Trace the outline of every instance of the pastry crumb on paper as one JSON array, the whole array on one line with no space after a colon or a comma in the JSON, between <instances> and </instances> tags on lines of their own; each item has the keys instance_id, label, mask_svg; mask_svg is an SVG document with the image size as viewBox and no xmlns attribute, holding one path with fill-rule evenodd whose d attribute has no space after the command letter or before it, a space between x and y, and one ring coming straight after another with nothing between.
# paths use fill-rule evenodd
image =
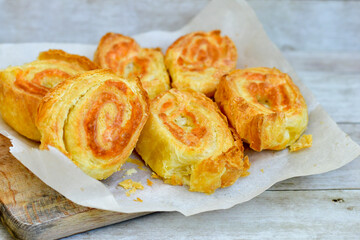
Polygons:
<instances>
[{"instance_id":1,"label":"pastry crumb on paper","mask_svg":"<svg viewBox=\"0 0 360 240\"><path fill-rule=\"evenodd\" d=\"M130 179L127 179L117 184L127 190L127 189L131 189L125 193L127 194L125 195L129 196L134 193L135 193L137 189L142 190L144 189L143 185L139 182L136 182Z\"/></svg>"},{"instance_id":2,"label":"pastry crumb on paper","mask_svg":"<svg viewBox=\"0 0 360 240\"><path fill-rule=\"evenodd\" d=\"M153 184L153 182L151 180L147 179L147 184L148 186L152 186Z\"/></svg>"},{"instance_id":3,"label":"pastry crumb on paper","mask_svg":"<svg viewBox=\"0 0 360 240\"><path fill-rule=\"evenodd\" d=\"M304 135L299 138L301 139L299 139L288 148L290 148L290 152L293 152L298 151L302 149L311 147L312 145L312 135Z\"/></svg>"},{"instance_id":4,"label":"pastry crumb on paper","mask_svg":"<svg viewBox=\"0 0 360 240\"><path fill-rule=\"evenodd\" d=\"M250 165L249 157L246 155L244 158L244 169L250 169L251 163ZM245 171L247 172L243 172L240 177L245 177L251 174L250 173L249 171Z\"/></svg>"},{"instance_id":5,"label":"pastry crumb on paper","mask_svg":"<svg viewBox=\"0 0 360 240\"><path fill-rule=\"evenodd\" d=\"M131 176L133 174L137 173L137 170L134 168L130 168L132 169L127 170L125 174L127 176Z\"/></svg>"},{"instance_id":6,"label":"pastry crumb on paper","mask_svg":"<svg viewBox=\"0 0 360 240\"><path fill-rule=\"evenodd\" d=\"M132 201L140 202L143 202L143 200L138 197L137 198Z\"/></svg>"}]
</instances>

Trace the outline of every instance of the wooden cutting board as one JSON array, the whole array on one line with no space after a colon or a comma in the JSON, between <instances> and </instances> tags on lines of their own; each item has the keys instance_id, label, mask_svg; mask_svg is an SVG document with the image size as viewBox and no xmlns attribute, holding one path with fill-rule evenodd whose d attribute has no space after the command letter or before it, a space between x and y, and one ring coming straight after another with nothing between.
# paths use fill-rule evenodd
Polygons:
<instances>
[{"instance_id":1,"label":"wooden cutting board","mask_svg":"<svg viewBox=\"0 0 360 240\"><path fill-rule=\"evenodd\" d=\"M111 224L120 222L144 215L149 213L125 214L95 209L81 206L72 202L54 190L49 187L33 174L9 153L10 141L5 137L0 134L0 213L1 220L12 236L22 239L55 239L71 235Z\"/></svg>"}]
</instances>

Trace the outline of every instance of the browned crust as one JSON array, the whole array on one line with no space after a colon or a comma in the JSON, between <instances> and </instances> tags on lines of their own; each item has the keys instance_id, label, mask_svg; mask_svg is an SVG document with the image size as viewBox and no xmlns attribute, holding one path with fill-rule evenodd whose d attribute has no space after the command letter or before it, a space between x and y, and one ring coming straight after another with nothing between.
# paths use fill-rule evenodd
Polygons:
<instances>
[{"instance_id":1,"label":"browned crust","mask_svg":"<svg viewBox=\"0 0 360 240\"><path fill-rule=\"evenodd\" d=\"M35 117L37 110L37 108L43 96L49 89L36 82L36 76L47 71L45 70L38 72L34 71L34 78L29 82L22 77L24 72L30 71L32 64L41 64L44 62L49 63L49 66L53 72L58 70L56 63L52 66L52 60L58 60L55 62L66 62L71 65L76 66L73 71L85 71L98 68L98 66L87 58L82 56L67 53L61 50L50 50L39 53L38 61L34 61L18 67L10 67L1 72L0 73L0 83L1 87L0 98L0 111L2 114L4 120L18 132L28 138L36 141L40 141L40 134L35 125ZM63 74L59 76L64 79L69 76L67 73L58 71Z\"/></svg>"},{"instance_id":2,"label":"browned crust","mask_svg":"<svg viewBox=\"0 0 360 240\"><path fill-rule=\"evenodd\" d=\"M133 38L116 33L110 32L102 37L94 54L94 61L102 67L112 69L117 74L125 78L135 78L139 77L144 88L148 93L150 98L153 98L160 93L169 89L170 89L170 80L165 66L163 54L159 48L142 48ZM131 70L127 69L131 64Z\"/></svg>"},{"instance_id":3,"label":"browned crust","mask_svg":"<svg viewBox=\"0 0 360 240\"><path fill-rule=\"evenodd\" d=\"M37 95L28 94L22 90L20 90L14 87L9 85L2 80L2 74L0 71L0 112L4 121L18 132L24 136L32 140L39 141L40 139L40 134L36 127L34 123L35 116L39 102L41 101L41 98Z\"/></svg>"},{"instance_id":4,"label":"browned crust","mask_svg":"<svg viewBox=\"0 0 360 240\"><path fill-rule=\"evenodd\" d=\"M145 124L150 112L149 105L149 99L146 92L138 79L127 80L117 76L111 69L99 69L85 72L64 81L53 88L46 94L39 106L36 120L36 124L42 135L40 149L47 149L49 145L57 148L71 159L84 171L91 176L97 179L103 179L109 176L120 168L130 154L136 143L141 131ZM90 143L89 147L92 151L91 155L99 159L91 163L80 154L75 162L71 152L68 152L69 143L65 143L63 130L66 122L69 116L69 111L73 106L74 100L81 96L87 97L86 93L82 95L91 87L97 86L97 79L100 85L105 84L113 78L114 81L131 83L131 88L136 89L134 93L137 99L135 104L140 104L141 110L141 115L136 115L139 119L138 125L132 128L129 142L121 149L120 154L113 155L105 153L97 154ZM78 141L74 141L71 146L78 147ZM67 134L77 134L74 132L67 132ZM83 124L86 124L86 121L79 121ZM87 135L81 135L85 137L90 137ZM106 164L101 162L106 160ZM118 88L121 92L122 87ZM78 119L82 119L81 115Z\"/></svg>"},{"instance_id":5,"label":"browned crust","mask_svg":"<svg viewBox=\"0 0 360 240\"><path fill-rule=\"evenodd\" d=\"M231 124L235 129L238 134L245 142L249 143L251 148L259 152L264 149L279 150L283 149L297 139L305 129L304 120L307 125L307 112L306 104L298 88L291 80L289 76L276 69L262 68L252 68L254 69L235 70L222 77L215 95L215 99L220 109L228 118ZM250 99L237 92L235 83L237 80L237 73L251 73L261 71L265 80L267 77L266 73L270 74L273 70L277 74L282 74L286 81L285 81L292 91L290 96L283 92L285 98L280 102L275 102L278 96L268 93L271 96L262 95L265 90L260 88L256 96L249 89ZM267 109L261 106L255 97L259 97L271 98L270 100L274 101L274 109L271 105ZM295 136L290 136L290 140L286 140L287 130ZM242 91L247 92L248 87L242 87ZM244 84L248 84L247 79L243 77ZM284 107L284 111L276 110L281 107ZM295 104L290 103L290 97L295 102ZM286 111L290 114L286 117ZM291 126L291 130L288 130L288 126ZM302 119L304 116L306 119Z\"/></svg>"},{"instance_id":6,"label":"browned crust","mask_svg":"<svg viewBox=\"0 0 360 240\"><path fill-rule=\"evenodd\" d=\"M39 57L38 55L38 60L47 60L51 59L64 61L72 64L76 64L78 65L86 71L98 69L100 68L99 65L93 62L87 58L87 57L74 54L70 54L62 50L56 49L49 49L48 51L40 52Z\"/></svg>"},{"instance_id":7,"label":"browned crust","mask_svg":"<svg viewBox=\"0 0 360 240\"><path fill-rule=\"evenodd\" d=\"M166 175L165 182L174 185L179 185L186 184L190 186L189 190L211 194L218 188L231 186L239 177L248 175L249 163L244 161L243 145L241 140L237 138L230 142L230 138L233 138L228 127L227 120L213 101L202 93L190 89L182 90L172 89L162 93L152 100L151 105L159 110L152 110L152 118L156 115L162 120L160 124L165 127L159 129L161 135L166 136L169 132L183 144L178 145L190 150L198 145L195 140L199 140L204 141L200 135L199 139L189 138L185 141L177 135L177 129L170 128L161 117L162 111L166 111L173 104L168 104L169 102L161 100L168 94L176 95L185 101L180 101L175 107L183 109L181 105L191 100L196 105L193 107L206 109L211 112L221 117L215 117L214 125L221 126L223 133L220 134L221 138L225 137L226 147L216 146L222 150L216 152L215 156L204 159L200 159L195 163L191 163L191 172L187 175L182 175L175 169L171 170L165 169L159 159L163 159L167 161L167 155L162 157L153 155L147 158L154 150L151 146L142 144L151 142L151 138L155 141L161 137L152 123L159 124L151 118L149 122L151 125L146 126L139 144L137 150L141 156L145 157L145 161L162 177ZM169 143L165 136L161 141L154 145L163 147L160 151L167 152L163 154L174 154L166 147ZM194 134L192 130L202 128L207 126L202 124L197 125L199 119L193 121L193 128L190 132ZM185 108L183 113L192 119L192 115ZM174 108L171 112L177 112ZM195 142L195 144L190 143Z\"/></svg>"},{"instance_id":8,"label":"browned crust","mask_svg":"<svg viewBox=\"0 0 360 240\"><path fill-rule=\"evenodd\" d=\"M209 97L213 97L214 94L219 81L222 76L236 67L237 57L237 52L236 47L232 40L227 36L221 36L221 30L212 30L214 31L207 32L199 31L190 33L180 37L167 49L165 56L165 64L168 69L172 79L171 87L182 89L190 88L194 90L202 92ZM207 44L209 49L206 51L198 52L200 48L198 44ZM212 73L204 73L211 68ZM198 78L202 78L202 82L198 82ZM202 60L198 59L201 54Z\"/></svg>"},{"instance_id":9,"label":"browned crust","mask_svg":"<svg viewBox=\"0 0 360 240\"><path fill-rule=\"evenodd\" d=\"M83 77L86 75L93 74L116 74L110 69L98 69L90 72L86 72L81 74L76 75L60 83L49 91L42 99L40 104L38 108L37 109L36 125L40 125L43 120L45 117L46 111L51 105L57 101L57 99L61 92L65 91L69 84L70 84L78 79L78 78ZM139 88L141 92L141 96L146 103L146 105L145 112L148 116L150 112L150 101L147 93L142 86L141 81L137 78L138 79L134 79L138 88ZM49 144L44 144L45 148Z\"/></svg>"},{"instance_id":10,"label":"browned crust","mask_svg":"<svg viewBox=\"0 0 360 240\"><path fill-rule=\"evenodd\" d=\"M134 41L137 44L134 39L131 38L127 36L117 33L111 32L107 32L100 40L98 46L94 54L94 62L103 68L107 68L109 67L103 64L105 63L102 63L101 55L103 51L103 48L107 46L108 45L112 45L116 43L118 41L116 40L127 39L130 41Z\"/></svg>"}]
</instances>

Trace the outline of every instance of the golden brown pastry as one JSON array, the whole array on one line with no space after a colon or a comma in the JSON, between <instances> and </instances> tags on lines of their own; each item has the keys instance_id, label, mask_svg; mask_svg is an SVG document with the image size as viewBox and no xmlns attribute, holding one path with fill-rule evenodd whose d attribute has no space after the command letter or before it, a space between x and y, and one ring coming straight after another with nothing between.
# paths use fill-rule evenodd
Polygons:
<instances>
[{"instance_id":1,"label":"golden brown pastry","mask_svg":"<svg viewBox=\"0 0 360 240\"><path fill-rule=\"evenodd\" d=\"M67 80L50 90L40 103L36 120L36 124L41 134L41 149L45 149L50 145L58 149L71 159L81 169L90 176L97 179L102 179L106 178L119 169L131 153L142 129L148 117L148 96L138 79L123 79L108 69L103 69L85 72Z\"/></svg>"},{"instance_id":2,"label":"golden brown pastry","mask_svg":"<svg viewBox=\"0 0 360 240\"><path fill-rule=\"evenodd\" d=\"M235 69L237 60L237 51L235 46L231 39L226 36L222 37L219 30L208 32L194 32L181 37L172 44L168 49L165 56L165 64L168 69L172 79L172 87L180 89L185 89L189 88L203 93L210 97L213 97L220 79L223 75L234 69Z\"/></svg>"},{"instance_id":3,"label":"golden brown pastry","mask_svg":"<svg viewBox=\"0 0 360 240\"><path fill-rule=\"evenodd\" d=\"M295 142L305 130L308 122L308 116L306 103L298 88L292 81L288 75L274 68L266 68L252 68L241 70L235 70L224 76L221 80L215 95L215 99L220 108L228 118L231 124L242 139L249 144L252 149L259 151L264 149L279 150L283 149Z\"/></svg>"},{"instance_id":4,"label":"golden brown pastry","mask_svg":"<svg viewBox=\"0 0 360 240\"><path fill-rule=\"evenodd\" d=\"M289 151L292 152L298 151L302 149L311 147L312 145L312 135L302 135L297 141L289 146Z\"/></svg>"},{"instance_id":5,"label":"golden brown pastry","mask_svg":"<svg viewBox=\"0 0 360 240\"><path fill-rule=\"evenodd\" d=\"M164 57L160 49L141 48L135 40L129 37L114 33L108 33L102 37L95 53L94 61L104 68L109 68L124 78L135 77L139 77L142 83L144 88L148 93L150 98L153 98L160 93L170 89L170 81L164 62Z\"/></svg>"},{"instance_id":6,"label":"golden brown pastry","mask_svg":"<svg viewBox=\"0 0 360 240\"><path fill-rule=\"evenodd\" d=\"M85 57L69 54L61 50L51 50L40 53L38 60L32 62L21 66L10 67L0 72L0 111L3 119L18 132L28 138L38 141L40 140L40 134L35 125L34 121L37 108L43 96L53 87L64 80L72 76L82 72L98 68L98 66Z\"/></svg>"},{"instance_id":7,"label":"golden brown pastry","mask_svg":"<svg viewBox=\"0 0 360 240\"><path fill-rule=\"evenodd\" d=\"M228 127L226 118L221 113L214 102L201 93L190 90L184 90L172 89L161 94L151 101L150 116L140 136L136 149L144 161L161 177L168 183L175 185L180 185L184 184L190 187L189 191L194 191L208 193L213 193L217 188L230 186L241 176L246 176L249 165L248 159L244 161L243 148L241 140L235 141Z\"/></svg>"}]
</instances>

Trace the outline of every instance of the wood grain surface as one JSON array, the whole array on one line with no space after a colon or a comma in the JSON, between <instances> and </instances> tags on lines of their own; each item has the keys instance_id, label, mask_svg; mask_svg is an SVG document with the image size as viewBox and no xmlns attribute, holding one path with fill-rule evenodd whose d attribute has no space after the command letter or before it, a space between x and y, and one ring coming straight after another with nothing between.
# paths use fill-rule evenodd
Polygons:
<instances>
[{"instance_id":1,"label":"wood grain surface","mask_svg":"<svg viewBox=\"0 0 360 240\"><path fill-rule=\"evenodd\" d=\"M33 174L9 153L10 141L5 137L0 134L0 202L1 220L8 230L14 237L22 239L52 239L66 236L130 219L146 214L147 213L125 214L99 210L81 206L73 203L49 187Z\"/></svg>"},{"instance_id":2,"label":"wood grain surface","mask_svg":"<svg viewBox=\"0 0 360 240\"><path fill-rule=\"evenodd\" d=\"M118 239L293 239L359 239L360 233L360 157L338 170L322 174L292 178L276 184L266 192L248 202L236 206L230 209L209 212L187 217L175 212L153 214L68 237L67 240ZM249 0L270 37L283 52L306 85L310 88L319 101L338 124L353 140L360 144L360 110L358 106L360 102L360 1L324 0ZM176 30L187 22L201 9L205 6L208 0L182 0L172 5L173 11L167 12L168 20L161 22L151 21L152 14L161 14L171 1L162 0L156 1L158 12L154 13L148 11L145 6L151 4L151 0L142 0L144 8L137 9L128 4L120 10L117 6L119 0L82 0L78 1L64 0L54 5L47 4L47 0L23 1L0 0L0 42L63 42L94 43L107 31L112 31L130 34L157 29L168 30ZM57 230L49 223L50 231L39 236L34 232L34 237L50 238L76 223L79 232L96 227L85 220L84 216L93 212L92 219L104 223L109 217L116 223L123 215L85 208L79 206L65 207L67 213L78 213L79 218L68 221L59 206L64 206L67 200L50 189L45 193L39 188L26 194L32 198L46 195L51 197L52 207L43 211L42 215L57 216L57 221L64 227ZM6 200L10 205L14 200L12 192L22 190L21 186L14 184L10 189L0 190L6 192ZM30 212L34 211L31 201L24 202L16 195L15 200L18 205ZM4 225L0 225L0 239L12 239ZM28 172L15 175L13 179L19 178L27 182L33 181ZM0 151L0 170L4 161L20 165L15 159L5 161ZM1 184L7 186L8 182L0 177ZM43 183L34 181L35 185L42 188ZM20 215L18 219L30 219L25 215ZM31 220L36 223L36 216L32 216ZM134 20L141 17L141 22ZM54 14L55 10L62 14Z\"/></svg>"}]
</instances>

